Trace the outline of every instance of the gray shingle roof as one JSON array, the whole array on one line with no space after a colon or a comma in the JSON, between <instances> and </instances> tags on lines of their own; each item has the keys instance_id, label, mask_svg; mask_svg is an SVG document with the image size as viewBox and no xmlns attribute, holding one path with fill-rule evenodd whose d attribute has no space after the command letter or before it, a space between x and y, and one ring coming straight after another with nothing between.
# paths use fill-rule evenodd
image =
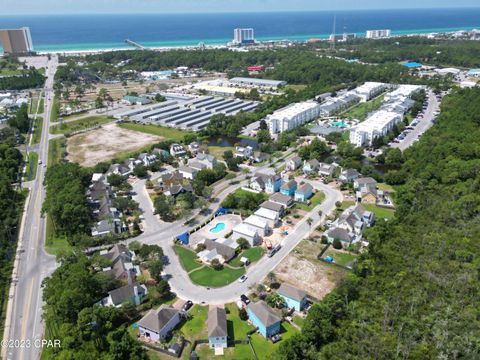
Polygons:
<instances>
[{"instance_id":1,"label":"gray shingle roof","mask_svg":"<svg viewBox=\"0 0 480 360\"><path fill-rule=\"evenodd\" d=\"M257 301L259 302L249 304L248 309L267 327L281 321L280 317L278 317L276 313L263 301Z\"/></svg>"},{"instance_id":2,"label":"gray shingle roof","mask_svg":"<svg viewBox=\"0 0 480 360\"><path fill-rule=\"evenodd\" d=\"M208 331L208 337L223 337L228 335L227 328L226 312L224 308L217 307L213 307L209 310L207 323Z\"/></svg>"},{"instance_id":3,"label":"gray shingle roof","mask_svg":"<svg viewBox=\"0 0 480 360\"><path fill-rule=\"evenodd\" d=\"M273 211L279 212L283 210L284 210L284 206L278 203L270 201L265 201L259 206Z\"/></svg>"},{"instance_id":4,"label":"gray shingle roof","mask_svg":"<svg viewBox=\"0 0 480 360\"><path fill-rule=\"evenodd\" d=\"M179 311L169 306L163 304L156 310L151 310L140 320L136 323L141 327L145 328L158 333L162 330L169 321L179 313Z\"/></svg>"},{"instance_id":5,"label":"gray shingle roof","mask_svg":"<svg viewBox=\"0 0 480 360\"><path fill-rule=\"evenodd\" d=\"M286 283L282 283L278 291L279 294L294 300L299 301L303 300L307 294L306 292Z\"/></svg>"}]
</instances>

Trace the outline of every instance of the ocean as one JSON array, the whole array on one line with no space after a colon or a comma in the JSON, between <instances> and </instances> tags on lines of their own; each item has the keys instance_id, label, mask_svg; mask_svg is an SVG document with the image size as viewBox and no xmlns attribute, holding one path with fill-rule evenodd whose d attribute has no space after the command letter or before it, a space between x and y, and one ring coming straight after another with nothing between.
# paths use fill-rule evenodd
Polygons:
<instances>
[{"instance_id":1,"label":"ocean","mask_svg":"<svg viewBox=\"0 0 480 360\"><path fill-rule=\"evenodd\" d=\"M259 40L305 40L311 38L326 38L332 31L334 15L336 18L336 33L348 32L363 35L367 29L392 29L393 34L425 33L440 31L450 31L480 27L480 8L464 9L434 9L339 11L247 13L177 14L91 15L19 16L0 16L0 28L30 27L34 47L36 51L58 51L91 50L132 47L124 42L127 38L148 47L192 46L202 42L208 45L225 44L233 38L233 29L237 27L251 27L255 29L255 37Z\"/></svg>"}]
</instances>

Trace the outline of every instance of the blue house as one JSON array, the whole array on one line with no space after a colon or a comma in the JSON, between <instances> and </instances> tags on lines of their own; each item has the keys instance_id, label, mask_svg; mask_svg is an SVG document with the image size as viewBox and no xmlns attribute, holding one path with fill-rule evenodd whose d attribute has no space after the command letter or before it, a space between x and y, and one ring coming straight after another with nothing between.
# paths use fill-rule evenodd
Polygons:
<instances>
[{"instance_id":1,"label":"blue house","mask_svg":"<svg viewBox=\"0 0 480 360\"><path fill-rule=\"evenodd\" d=\"M280 332L281 324L281 320L273 310L263 301L257 301L259 302L249 304L247 310L248 315L250 320L253 324L264 337L268 338Z\"/></svg>"},{"instance_id":2,"label":"blue house","mask_svg":"<svg viewBox=\"0 0 480 360\"><path fill-rule=\"evenodd\" d=\"M285 283L283 283L278 290L278 294L284 299L286 303L288 308L293 308L297 311L302 311L306 306L308 302L307 297L307 293L295 287Z\"/></svg>"},{"instance_id":3,"label":"blue house","mask_svg":"<svg viewBox=\"0 0 480 360\"><path fill-rule=\"evenodd\" d=\"M295 180L291 180L288 182L283 184L280 189L281 194L288 196L293 197L298 186L296 181Z\"/></svg>"},{"instance_id":4,"label":"blue house","mask_svg":"<svg viewBox=\"0 0 480 360\"><path fill-rule=\"evenodd\" d=\"M264 177L265 188L265 192L269 194L272 194L279 191L282 184L282 179L280 175L278 174L274 174L276 175L269 175Z\"/></svg>"},{"instance_id":5,"label":"blue house","mask_svg":"<svg viewBox=\"0 0 480 360\"><path fill-rule=\"evenodd\" d=\"M302 185L295 191L295 201L304 202L305 202L313 196L313 188L310 184L306 183Z\"/></svg>"},{"instance_id":6,"label":"blue house","mask_svg":"<svg viewBox=\"0 0 480 360\"><path fill-rule=\"evenodd\" d=\"M227 343L228 336L226 314L225 308L213 307L209 309L207 325L208 329L209 348L228 348L228 341Z\"/></svg>"}]
</instances>

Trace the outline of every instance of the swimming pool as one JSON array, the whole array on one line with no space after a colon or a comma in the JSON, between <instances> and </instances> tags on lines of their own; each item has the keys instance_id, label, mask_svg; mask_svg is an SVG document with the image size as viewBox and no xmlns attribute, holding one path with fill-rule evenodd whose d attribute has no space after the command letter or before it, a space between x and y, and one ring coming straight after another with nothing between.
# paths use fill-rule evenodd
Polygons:
<instances>
[{"instance_id":1,"label":"swimming pool","mask_svg":"<svg viewBox=\"0 0 480 360\"><path fill-rule=\"evenodd\" d=\"M343 128L348 126L349 125L344 122L340 121L335 121L337 122L333 122L332 121L331 126L342 128Z\"/></svg>"},{"instance_id":2,"label":"swimming pool","mask_svg":"<svg viewBox=\"0 0 480 360\"><path fill-rule=\"evenodd\" d=\"M215 234L216 233L223 231L225 228L225 223L221 222L219 222L213 227L209 230L210 232Z\"/></svg>"}]
</instances>

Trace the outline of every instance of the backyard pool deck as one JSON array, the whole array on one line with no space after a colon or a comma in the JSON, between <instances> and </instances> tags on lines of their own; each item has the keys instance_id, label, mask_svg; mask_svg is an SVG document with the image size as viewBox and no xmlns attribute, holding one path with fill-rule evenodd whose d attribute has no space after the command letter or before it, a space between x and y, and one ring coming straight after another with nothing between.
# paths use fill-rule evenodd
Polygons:
<instances>
[{"instance_id":1,"label":"backyard pool deck","mask_svg":"<svg viewBox=\"0 0 480 360\"><path fill-rule=\"evenodd\" d=\"M222 215L215 218L209 223L199 230L191 234L189 239L190 241L190 245L194 250L197 244L201 241L205 239L209 239L213 240L219 238L224 237L232 231L234 227L242 222L241 215L227 214L226 215ZM216 229L216 232L212 232L211 229ZM224 225L224 227L221 226L222 222Z\"/></svg>"}]
</instances>

